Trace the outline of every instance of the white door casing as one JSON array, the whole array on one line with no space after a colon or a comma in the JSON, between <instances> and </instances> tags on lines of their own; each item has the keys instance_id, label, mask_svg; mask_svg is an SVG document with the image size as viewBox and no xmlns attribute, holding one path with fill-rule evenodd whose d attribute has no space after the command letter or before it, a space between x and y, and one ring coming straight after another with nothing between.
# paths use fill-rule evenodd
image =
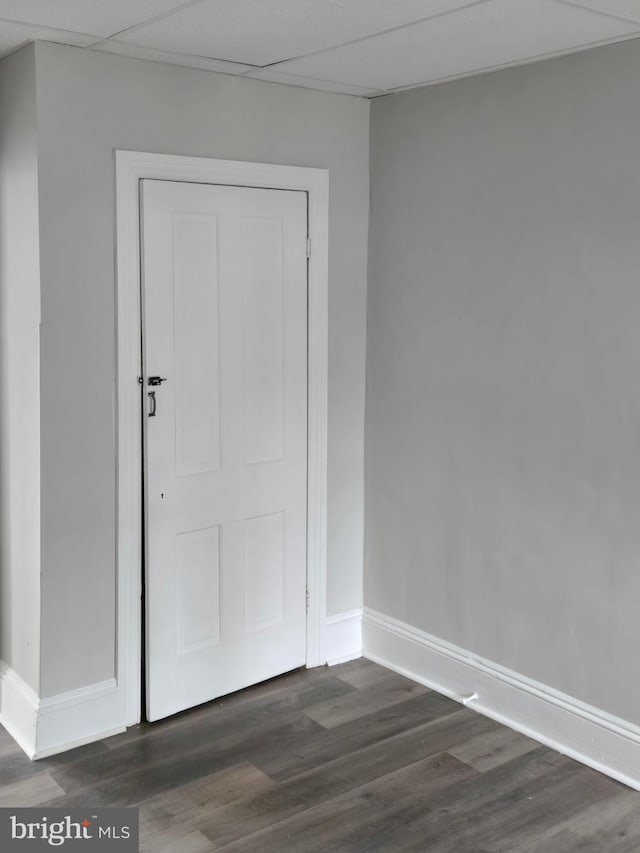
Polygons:
<instances>
[{"instance_id":1,"label":"white door casing","mask_svg":"<svg viewBox=\"0 0 640 853\"><path fill-rule=\"evenodd\" d=\"M308 224L312 253L308 269L308 473L307 496L307 581L308 597L306 666L316 666L326 661L323 642L326 607L327 411L328 265L328 171L320 169L116 150L117 302L117 384L115 389L117 413L117 471L118 493L117 520L117 615L116 684L121 717L113 724L135 725L140 719L142 504L140 420L140 344L141 310L140 302L139 187L144 178L270 188L302 190L308 193Z\"/></svg>"},{"instance_id":2,"label":"white door casing","mask_svg":"<svg viewBox=\"0 0 640 853\"><path fill-rule=\"evenodd\" d=\"M143 179L141 186L143 361L148 411L144 417L145 447L147 718L155 720L304 665L306 657L307 320L307 195L300 192Z\"/></svg>"}]
</instances>

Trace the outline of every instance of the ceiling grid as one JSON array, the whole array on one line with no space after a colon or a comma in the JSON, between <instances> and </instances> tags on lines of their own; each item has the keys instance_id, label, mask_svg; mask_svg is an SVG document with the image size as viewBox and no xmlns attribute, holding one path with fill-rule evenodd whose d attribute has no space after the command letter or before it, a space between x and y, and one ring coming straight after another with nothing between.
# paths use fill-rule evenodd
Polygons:
<instances>
[{"instance_id":1,"label":"ceiling grid","mask_svg":"<svg viewBox=\"0 0 640 853\"><path fill-rule=\"evenodd\" d=\"M6 0L0 0L0 56L7 55L26 43L38 39L137 58L170 63L297 86L365 97L371 97L540 60L601 45L640 37L640 0L109 0Z\"/></svg>"}]
</instances>

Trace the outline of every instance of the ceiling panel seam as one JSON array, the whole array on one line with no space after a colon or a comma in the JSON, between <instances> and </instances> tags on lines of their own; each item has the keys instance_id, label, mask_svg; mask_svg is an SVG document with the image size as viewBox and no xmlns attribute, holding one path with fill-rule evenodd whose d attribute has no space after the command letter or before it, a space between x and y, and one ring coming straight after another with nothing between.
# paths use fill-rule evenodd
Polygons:
<instances>
[{"instance_id":1,"label":"ceiling panel seam","mask_svg":"<svg viewBox=\"0 0 640 853\"><path fill-rule=\"evenodd\" d=\"M191 58L201 60L217 62L223 63L227 65L239 65L244 67L250 65L250 63L193 53L186 53L179 51L174 51L158 48L149 48L143 45L139 45L133 42L122 42L122 49L130 48L176 57L187 59ZM104 37L94 44L88 45L83 49L99 50L105 44L113 44L114 40L110 37ZM262 70L260 66L253 65L244 72L232 75L233 76L241 77L256 71ZM124 53L120 55L136 58L137 57ZM115 43L120 44L117 40Z\"/></svg>"},{"instance_id":2,"label":"ceiling panel seam","mask_svg":"<svg viewBox=\"0 0 640 853\"><path fill-rule=\"evenodd\" d=\"M263 70L273 69L277 66L290 62L305 59L345 47L364 42L395 32L445 17L454 15L473 7L488 4L493 0L472 0L463 5L437 13L400 25L382 30L344 42L339 43L303 54L292 56L259 67Z\"/></svg>"},{"instance_id":3,"label":"ceiling panel seam","mask_svg":"<svg viewBox=\"0 0 640 853\"><path fill-rule=\"evenodd\" d=\"M55 27L43 24L36 24L11 18L0 17L0 23L14 24L26 29L38 31L46 30L48 32L81 36L88 38L93 38L97 40L102 40L102 37L94 33L90 33L80 30L72 30L67 28Z\"/></svg>"},{"instance_id":4,"label":"ceiling panel seam","mask_svg":"<svg viewBox=\"0 0 640 853\"><path fill-rule=\"evenodd\" d=\"M580 10L581 11L594 14L599 16L621 21L632 24L640 28L640 22L637 20L611 12L584 5L577 0L553 0L558 4Z\"/></svg>"},{"instance_id":5,"label":"ceiling panel seam","mask_svg":"<svg viewBox=\"0 0 640 853\"><path fill-rule=\"evenodd\" d=\"M188 2L183 3L170 10L147 19L146 20L122 29L104 37L105 40L114 39L121 35L135 31L149 25L173 16L185 10L207 2L207 0L188 0Z\"/></svg>"}]
</instances>

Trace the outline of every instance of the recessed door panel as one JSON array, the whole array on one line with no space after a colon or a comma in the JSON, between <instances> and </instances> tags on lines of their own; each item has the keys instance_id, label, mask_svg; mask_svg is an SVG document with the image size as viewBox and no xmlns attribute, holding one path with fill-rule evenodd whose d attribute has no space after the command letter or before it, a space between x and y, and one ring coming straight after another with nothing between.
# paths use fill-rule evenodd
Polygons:
<instances>
[{"instance_id":1,"label":"recessed door panel","mask_svg":"<svg viewBox=\"0 0 640 853\"><path fill-rule=\"evenodd\" d=\"M218 352L219 338L217 260L217 218L211 215L174 213L172 227L175 375L176 397L176 471L178 475L216 470L220 462L219 388L219 361Z\"/></svg>"},{"instance_id":2,"label":"recessed door panel","mask_svg":"<svg viewBox=\"0 0 640 853\"><path fill-rule=\"evenodd\" d=\"M281 622L284 616L284 514L279 512L244 521L245 595L245 621L247 630L252 631L260 630Z\"/></svg>"},{"instance_id":3,"label":"recessed door panel","mask_svg":"<svg viewBox=\"0 0 640 853\"><path fill-rule=\"evenodd\" d=\"M187 654L194 650L219 643L221 638L220 589L220 535L219 527L178 534L176 552L177 592L176 607L178 646L178 655Z\"/></svg>"},{"instance_id":4,"label":"recessed door panel","mask_svg":"<svg viewBox=\"0 0 640 853\"><path fill-rule=\"evenodd\" d=\"M245 462L255 463L282 459L284 439L284 413L283 404L284 382L283 345L284 318L282 260L282 219L247 217L242 221L243 295L244 443Z\"/></svg>"}]
</instances>

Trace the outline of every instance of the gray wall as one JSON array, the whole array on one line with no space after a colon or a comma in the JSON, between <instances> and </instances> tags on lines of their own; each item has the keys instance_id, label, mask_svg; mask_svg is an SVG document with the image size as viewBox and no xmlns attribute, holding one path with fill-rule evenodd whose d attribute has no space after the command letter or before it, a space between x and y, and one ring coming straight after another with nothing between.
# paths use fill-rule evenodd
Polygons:
<instances>
[{"instance_id":1,"label":"gray wall","mask_svg":"<svg viewBox=\"0 0 640 853\"><path fill-rule=\"evenodd\" d=\"M366 267L368 208L368 103L361 100L41 43L37 47L40 232L42 279L42 570L43 574L42 691L43 697L111 677L114 672L115 610L115 442L113 401L115 376L114 191L113 149L118 148L329 168L330 174L329 437L329 560L328 611L332 614L360 607L362 594L363 460Z\"/></svg>"},{"instance_id":2,"label":"gray wall","mask_svg":"<svg viewBox=\"0 0 640 853\"><path fill-rule=\"evenodd\" d=\"M365 604L629 720L640 724L640 618L640 86L640 44L632 42L579 55L372 101L371 121L372 202L370 232L367 362Z\"/></svg>"},{"instance_id":3,"label":"gray wall","mask_svg":"<svg viewBox=\"0 0 640 853\"><path fill-rule=\"evenodd\" d=\"M36 121L36 93L34 47L30 46L0 62L0 508L0 658L37 692L39 687L40 585L40 526L38 486L40 477L38 355L40 304L38 248L38 207Z\"/></svg>"}]
</instances>

